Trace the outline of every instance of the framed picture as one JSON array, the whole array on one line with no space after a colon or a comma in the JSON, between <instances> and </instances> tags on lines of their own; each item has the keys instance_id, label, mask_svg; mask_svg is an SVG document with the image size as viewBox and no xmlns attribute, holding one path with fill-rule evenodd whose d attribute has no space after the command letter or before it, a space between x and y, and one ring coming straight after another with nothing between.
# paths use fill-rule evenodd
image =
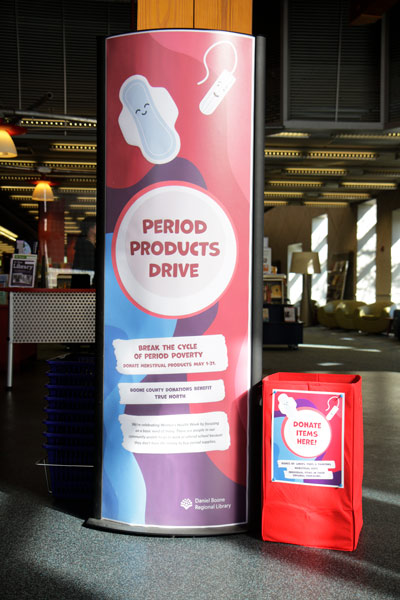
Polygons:
<instances>
[{"instance_id":1,"label":"framed picture","mask_svg":"<svg viewBox=\"0 0 400 600\"><path fill-rule=\"evenodd\" d=\"M296 310L294 306L285 306L284 309L284 321L287 322L295 322L296 320Z\"/></svg>"}]
</instances>

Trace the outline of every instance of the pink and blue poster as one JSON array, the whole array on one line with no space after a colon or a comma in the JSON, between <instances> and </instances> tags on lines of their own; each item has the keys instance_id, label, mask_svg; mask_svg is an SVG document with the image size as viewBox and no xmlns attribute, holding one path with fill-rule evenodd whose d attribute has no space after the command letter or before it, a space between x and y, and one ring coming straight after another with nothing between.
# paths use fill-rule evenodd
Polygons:
<instances>
[{"instance_id":1,"label":"pink and blue poster","mask_svg":"<svg viewBox=\"0 0 400 600\"><path fill-rule=\"evenodd\" d=\"M345 394L328 392L284 390L273 390L273 401L271 447L271 481L309 485L344 487L343 467L344 453L344 434Z\"/></svg>"},{"instance_id":2,"label":"pink and blue poster","mask_svg":"<svg viewBox=\"0 0 400 600\"><path fill-rule=\"evenodd\" d=\"M106 40L106 120L105 165L106 171L104 277L103 435L101 519L142 531L164 531L222 530L248 523L248 402L251 366L250 326L251 322L251 269L253 168L254 37L226 32L190 30L159 30L115 36Z\"/></svg>"}]
</instances>

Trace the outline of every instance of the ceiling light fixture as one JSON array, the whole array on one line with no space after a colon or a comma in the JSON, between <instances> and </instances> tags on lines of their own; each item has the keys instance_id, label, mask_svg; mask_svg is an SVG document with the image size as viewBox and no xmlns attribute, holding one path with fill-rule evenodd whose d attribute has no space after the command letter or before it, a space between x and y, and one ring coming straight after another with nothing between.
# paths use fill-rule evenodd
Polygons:
<instances>
[{"instance_id":1,"label":"ceiling light fixture","mask_svg":"<svg viewBox=\"0 0 400 600\"><path fill-rule=\"evenodd\" d=\"M264 206L286 206L290 203L288 201L284 200L264 200Z\"/></svg>"},{"instance_id":2,"label":"ceiling light fixture","mask_svg":"<svg viewBox=\"0 0 400 600\"><path fill-rule=\"evenodd\" d=\"M304 132L284 131L281 132L272 134L270 134L266 137L283 138L309 138L311 134Z\"/></svg>"},{"instance_id":3,"label":"ceiling light fixture","mask_svg":"<svg viewBox=\"0 0 400 600\"><path fill-rule=\"evenodd\" d=\"M264 153L265 157L270 158L303 158L303 154L300 150L284 149L279 149L265 148Z\"/></svg>"},{"instance_id":4,"label":"ceiling light fixture","mask_svg":"<svg viewBox=\"0 0 400 600\"><path fill-rule=\"evenodd\" d=\"M15 242L18 238L18 235L7 229L2 226L0 226L0 235Z\"/></svg>"},{"instance_id":5,"label":"ceiling light fixture","mask_svg":"<svg viewBox=\"0 0 400 600\"><path fill-rule=\"evenodd\" d=\"M319 187L323 185L323 182L315 180L313 181L306 181L286 180L267 180L266 184L271 186L288 187Z\"/></svg>"},{"instance_id":6,"label":"ceiling light fixture","mask_svg":"<svg viewBox=\"0 0 400 600\"><path fill-rule=\"evenodd\" d=\"M27 127L31 128L35 127L42 128L74 129L81 128L85 128L96 129L96 122L93 118L92 122L87 120L83 121L69 121L64 119L32 118L23 118L21 121L21 125L26 128Z\"/></svg>"},{"instance_id":7,"label":"ceiling light fixture","mask_svg":"<svg viewBox=\"0 0 400 600\"><path fill-rule=\"evenodd\" d=\"M387 133L340 133L333 136L336 139L364 139L385 140L391 140L400 136L400 132L389 132Z\"/></svg>"},{"instance_id":8,"label":"ceiling light fixture","mask_svg":"<svg viewBox=\"0 0 400 600\"><path fill-rule=\"evenodd\" d=\"M12 136L20 135L26 133L26 129L20 126L6 123L3 119L0 119L0 157L7 158L13 158L17 156L17 152Z\"/></svg>"},{"instance_id":9,"label":"ceiling light fixture","mask_svg":"<svg viewBox=\"0 0 400 600\"><path fill-rule=\"evenodd\" d=\"M284 169L288 174L303 175L314 175L337 176L344 176L349 172L345 169L339 168L322 168L292 167L288 167Z\"/></svg>"},{"instance_id":10,"label":"ceiling light fixture","mask_svg":"<svg viewBox=\"0 0 400 600\"><path fill-rule=\"evenodd\" d=\"M367 182L363 181L361 182L349 181L345 182L345 181L340 184L342 187L357 188L383 189L397 189L397 184L393 182Z\"/></svg>"},{"instance_id":11,"label":"ceiling light fixture","mask_svg":"<svg viewBox=\"0 0 400 600\"><path fill-rule=\"evenodd\" d=\"M375 160L378 155L374 152L366 151L344 150L315 150L305 151L289 149L283 149L267 148L263 151L266 158L296 158L315 159L319 160L324 159L331 159L338 160L336 159L351 160Z\"/></svg>"},{"instance_id":12,"label":"ceiling light fixture","mask_svg":"<svg viewBox=\"0 0 400 600\"><path fill-rule=\"evenodd\" d=\"M19 195L12 194L10 195L10 199L15 201L20 202L20 206L24 206L23 202L32 200L32 195L34 188L31 188L30 191L31 193L28 195ZM54 196L54 200L58 200L60 196Z\"/></svg>"},{"instance_id":13,"label":"ceiling light fixture","mask_svg":"<svg viewBox=\"0 0 400 600\"><path fill-rule=\"evenodd\" d=\"M14 252L14 246L11 245L6 242L1 242L0 240L0 253L10 253L10 254Z\"/></svg>"},{"instance_id":14,"label":"ceiling light fixture","mask_svg":"<svg viewBox=\"0 0 400 600\"><path fill-rule=\"evenodd\" d=\"M69 162L63 161L44 161L43 164L47 167L54 169L66 169L68 170L75 169L96 170L97 162L83 162L67 161Z\"/></svg>"},{"instance_id":15,"label":"ceiling light fixture","mask_svg":"<svg viewBox=\"0 0 400 600\"><path fill-rule=\"evenodd\" d=\"M71 204L70 203L69 208L73 210L88 209L96 209L96 204L91 204L83 203L81 204Z\"/></svg>"},{"instance_id":16,"label":"ceiling light fixture","mask_svg":"<svg viewBox=\"0 0 400 600\"><path fill-rule=\"evenodd\" d=\"M97 192L96 188L91 188L65 187L61 187L60 186L59 191L64 194L80 194L84 193L84 194L88 193L92 193L95 195Z\"/></svg>"},{"instance_id":17,"label":"ceiling light fixture","mask_svg":"<svg viewBox=\"0 0 400 600\"><path fill-rule=\"evenodd\" d=\"M275 191L265 191L264 194L264 198L275 198L284 197L301 198L305 195L303 192L295 192L289 191L291 192Z\"/></svg>"},{"instance_id":18,"label":"ceiling light fixture","mask_svg":"<svg viewBox=\"0 0 400 600\"><path fill-rule=\"evenodd\" d=\"M32 200L40 202L51 202L55 200L54 195L51 188L54 184L53 182L48 180L47 177L52 170L47 166L43 164L36 168L40 174L40 178L38 181L34 181L35 188L32 195Z\"/></svg>"},{"instance_id":19,"label":"ceiling light fixture","mask_svg":"<svg viewBox=\"0 0 400 600\"><path fill-rule=\"evenodd\" d=\"M36 166L36 161L32 160L11 160L13 161L5 160L0 160L0 166L7 167L33 168L32 169Z\"/></svg>"},{"instance_id":20,"label":"ceiling light fixture","mask_svg":"<svg viewBox=\"0 0 400 600\"><path fill-rule=\"evenodd\" d=\"M373 152L365 151L353 151L339 150L335 151L329 150L312 150L306 153L306 158L311 159L335 159L358 160L374 160L377 158L377 154Z\"/></svg>"},{"instance_id":21,"label":"ceiling light fixture","mask_svg":"<svg viewBox=\"0 0 400 600\"><path fill-rule=\"evenodd\" d=\"M400 177L400 169L377 168L376 168L369 168L366 172L366 174L375 176L377 175L385 177Z\"/></svg>"},{"instance_id":22,"label":"ceiling light fixture","mask_svg":"<svg viewBox=\"0 0 400 600\"><path fill-rule=\"evenodd\" d=\"M305 201L302 203L306 206L313 207L321 207L326 208L330 207L335 208L345 207L349 206L349 202L341 201L333 202L329 201L323 202L325 201Z\"/></svg>"},{"instance_id":23,"label":"ceiling light fixture","mask_svg":"<svg viewBox=\"0 0 400 600\"><path fill-rule=\"evenodd\" d=\"M344 193L336 192L324 192L319 195L323 198L330 199L347 200L345 199L354 200L366 200L371 199L371 195L366 193L362 193L342 192Z\"/></svg>"},{"instance_id":24,"label":"ceiling light fixture","mask_svg":"<svg viewBox=\"0 0 400 600\"><path fill-rule=\"evenodd\" d=\"M15 186L9 185L1 185L0 188L1 190L9 192L32 192L32 186L25 186L13 185Z\"/></svg>"},{"instance_id":25,"label":"ceiling light fixture","mask_svg":"<svg viewBox=\"0 0 400 600\"><path fill-rule=\"evenodd\" d=\"M32 199L39 202L43 201L44 202L49 202L54 201L54 195L51 188L51 182L44 180L40 180L36 182L36 186L34 190L32 195Z\"/></svg>"},{"instance_id":26,"label":"ceiling light fixture","mask_svg":"<svg viewBox=\"0 0 400 600\"><path fill-rule=\"evenodd\" d=\"M32 195L33 194L11 194L10 197L11 200L20 201L30 200Z\"/></svg>"},{"instance_id":27,"label":"ceiling light fixture","mask_svg":"<svg viewBox=\"0 0 400 600\"><path fill-rule=\"evenodd\" d=\"M50 145L50 150L53 151L77 152L96 152L97 148L97 144L81 143L71 143L59 142L55 142Z\"/></svg>"},{"instance_id":28,"label":"ceiling light fixture","mask_svg":"<svg viewBox=\"0 0 400 600\"><path fill-rule=\"evenodd\" d=\"M13 182L18 181L26 181L24 182L30 181L32 176L30 175L6 175L2 174L4 175L0 175L0 181L11 181ZM1 160L0 161L0 166L4 165L3 164Z\"/></svg>"},{"instance_id":29,"label":"ceiling light fixture","mask_svg":"<svg viewBox=\"0 0 400 600\"><path fill-rule=\"evenodd\" d=\"M96 184L96 175L90 175L92 176L72 177L69 179L70 183L92 183Z\"/></svg>"},{"instance_id":30,"label":"ceiling light fixture","mask_svg":"<svg viewBox=\"0 0 400 600\"><path fill-rule=\"evenodd\" d=\"M17 156L17 151L13 140L10 134L4 129L0 127L0 157L12 158Z\"/></svg>"}]
</instances>

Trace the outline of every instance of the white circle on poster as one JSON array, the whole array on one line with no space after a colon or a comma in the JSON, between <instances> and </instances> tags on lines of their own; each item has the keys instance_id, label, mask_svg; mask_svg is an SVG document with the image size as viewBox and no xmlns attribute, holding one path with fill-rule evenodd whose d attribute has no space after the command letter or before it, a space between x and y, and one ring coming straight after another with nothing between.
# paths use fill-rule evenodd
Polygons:
<instances>
[{"instance_id":1,"label":"white circle on poster","mask_svg":"<svg viewBox=\"0 0 400 600\"><path fill-rule=\"evenodd\" d=\"M296 410L295 415L285 419L282 425L282 433L284 441L289 450L298 456L305 458L314 458L326 451L331 441L332 434L330 425L323 414L315 410L306 408L301 408Z\"/></svg>"},{"instance_id":2,"label":"white circle on poster","mask_svg":"<svg viewBox=\"0 0 400 600\"><path fill-rule=\"evenodd\" d=\"M206 191L194 185L164 182L147 188L133 197L120 215L113 236L112 256L114 269L119 285L130 301L148 313L169 318L178 318L196 314L213 305L225 291L235 270L237 255L236 236L230 219L219 203Z\"/></svg>"}]
</instances>

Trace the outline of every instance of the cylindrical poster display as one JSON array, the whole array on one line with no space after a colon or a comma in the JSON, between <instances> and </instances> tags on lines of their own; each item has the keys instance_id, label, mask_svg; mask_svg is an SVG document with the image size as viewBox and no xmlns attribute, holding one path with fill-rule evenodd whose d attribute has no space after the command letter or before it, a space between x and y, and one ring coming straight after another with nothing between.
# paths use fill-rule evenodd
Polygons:
<instances>
[{"instance_id":1,"label":"cylindrical poster display","mask_svg":"<svg viewBox=\"0 0 400 600\"><path fill-rule=\"evenodd\" d=\"M87 523L117 530L161 534L199 535L244 530L248 521L248 405L251 382L251 300L253 185L253 136L255 39L250 36L217 31L189 30L156 30L116 36L106 39L105 76L105 181L104 304L100 309L102 318L102 452L97 515Z\"/></svg>"}]
</instances>

